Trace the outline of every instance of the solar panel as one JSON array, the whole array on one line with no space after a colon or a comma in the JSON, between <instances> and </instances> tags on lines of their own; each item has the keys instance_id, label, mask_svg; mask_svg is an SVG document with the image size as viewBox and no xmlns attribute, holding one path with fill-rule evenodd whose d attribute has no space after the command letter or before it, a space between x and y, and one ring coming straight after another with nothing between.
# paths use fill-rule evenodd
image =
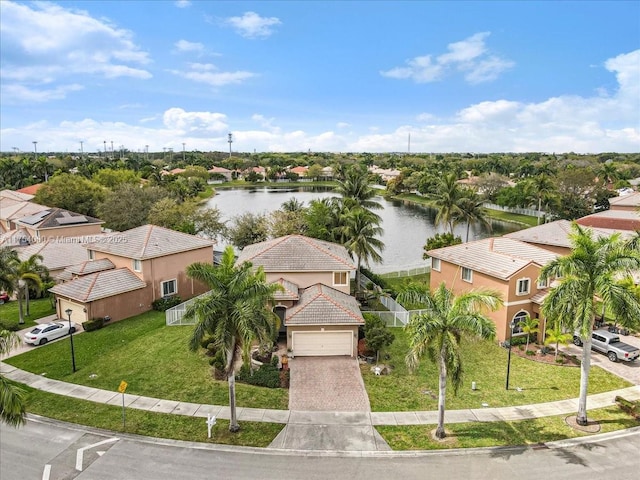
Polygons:
<instances>
[{"instance_id":1,"label":"solar panel","mask_svg":"<svg viewBox=\"0 0 640 480\"><path fill-rule=\"evenodd\" d=\"M77 215L79 216L64 216L57 219L57 223L61 225L65 225L81 223L87 223L88 221L86 217L82 215Z\"/></svg>"},{"instance_id":2,"label":"solar panel","mask_svg":"<svg viewBox=\"0 0 640 480\"><path fill-rule=\"evenodd\" d=\"M30 225L34 225L41 222L43 219L51 213L50 210L46 210L36 214L19 219L20 222L23 223Z\"/></svg>"}]
</instances>

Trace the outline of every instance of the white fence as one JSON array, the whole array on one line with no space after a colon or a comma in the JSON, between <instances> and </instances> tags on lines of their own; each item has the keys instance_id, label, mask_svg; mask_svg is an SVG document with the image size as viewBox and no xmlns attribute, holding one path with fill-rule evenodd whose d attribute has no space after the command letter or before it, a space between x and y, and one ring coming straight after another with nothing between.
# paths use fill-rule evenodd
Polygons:
<instances>
[{"instance_id":1,"label":"white fence","mask_svg":"<svg viewBox=\"0 0 640 480\"><path fill-rule=\"evenodd\" d=\"M425 266L423 267L419 267L411 269L392 272L380 274L380 277L385 278L399 278L403 277L419 275L429 273L432 267L428 266ZM425 260L426 263L430 260Z\"/></svg>"},{"instance_id":2,"label":"white fence","mask_svg":"<svg viewBox=\"0 0 640 480\"><path fill-rule=\"evenodd\" d=\"M519 214L541 218L545 216L547 212L532 209L505 207L490 203L484 203L483 206L489 209L502 211Z\"/></svg>"},{"instance_id":3,"label":"white fence","mask_svg":"<svg viewBox=\"0 0 640 480\"><path fill-rule=\"evenodd\" d=\"M195 325L195 319L190 319L185 321L183 317L188 307L197 299L207 294L208 292L188 300L165 311L166 323L167 326L185 325Z\"/></svg>"}]
</instances>

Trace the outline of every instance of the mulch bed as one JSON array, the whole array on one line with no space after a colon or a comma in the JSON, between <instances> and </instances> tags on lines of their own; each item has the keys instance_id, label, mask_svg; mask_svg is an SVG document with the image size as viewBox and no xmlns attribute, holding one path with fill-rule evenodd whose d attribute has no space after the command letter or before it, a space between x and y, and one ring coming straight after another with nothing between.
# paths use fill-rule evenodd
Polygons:
<instances>
[{"instance_id":1,"label":"mulch bed","mask_svg":"<svg viewBox=\"0 0 640 480\"><path fill-rule=\"evenodd\" d=\"M565 418L565 423L574 429L587 433L598 433L601 429L600 424L596 421L588 421L588 425L584 426L577 424L576 419L576 415L572 415Z\"/></svg>"},{"instance_id":2,"label":"mulch bed","mask_svg":"<svg viewBox=\"0 0 640 480\"><path fill-rule=\"evenodd\" d=\"M556 363L556 358L554 352L551 352L544 355L540 353L541 346L534 344L529 344L529 350L537 353L533 355L527 355L523 347L522 351L519 346L512 347L512 353L526 359L542 363L553 365L575 367L580 365L580 361L575 356L562 353L559 353L557 358L564 361L561 363Z\"/></svg>"}]
</instances>

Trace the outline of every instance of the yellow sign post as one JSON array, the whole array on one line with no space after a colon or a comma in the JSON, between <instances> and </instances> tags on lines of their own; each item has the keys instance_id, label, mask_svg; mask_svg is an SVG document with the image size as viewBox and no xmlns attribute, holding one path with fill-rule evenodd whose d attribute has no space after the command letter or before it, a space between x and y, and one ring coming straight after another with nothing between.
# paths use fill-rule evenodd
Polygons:
<instances>
[{"instance_id":1,"label":"yellow sign post","mask_svg":"<svg viewBox=\"0 0 640 480\"><path fill-rule=\"evenodd\" d=\"M127 429L126 428L126 424L125 403L125 392L128 385L127 381L122 380L118 388L118 390L122 395L122 412L123 426L123 430Z\"/></svg>"}]
</instances>

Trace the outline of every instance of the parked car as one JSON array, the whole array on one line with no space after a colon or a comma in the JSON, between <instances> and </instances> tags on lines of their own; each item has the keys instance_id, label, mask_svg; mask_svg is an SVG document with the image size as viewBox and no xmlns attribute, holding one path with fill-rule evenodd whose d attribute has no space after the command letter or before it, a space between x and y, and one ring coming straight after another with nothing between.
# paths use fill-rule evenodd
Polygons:
<instances>
[{"instance_id":1,"label":"parked car","mask_svg":"<svg viewBox=\"0 0 640 480\"><path fill-rule=\"evenodd\" d=\"M6 292L0 292L0 304L3 304L9 301L10 297L9 296Z\"/></svg>"},{"instance_id":2,"label":"parked car","mask_svg":"<svg viewBox=\"0 0 640 480\"><path fill-rule=\"evenodd\" d=\"M39 325L24 335L24 339L25 343L36 345L43 345L50 341L64 336L70 333L74 333L76 330L75 322L68 323L70 322L53 322L51 323Z\"/></svg>"},{"instance_id":3,"label":"parked car","mask_svg":"<svg viewBox=\"0 0 640 480\"><path fill-rule=\"evenodd\" d=\"M606 329L599 329L592 332L592 350L598 351L606 355L610 361L615 362L619 360L628 361L633 361L640 356L640 351L637 347L621 342L618 334L610 332ZM578 334L574 334L573 341L575 345L582 346L583 342Z\"/></svg>"}]
</instances>

